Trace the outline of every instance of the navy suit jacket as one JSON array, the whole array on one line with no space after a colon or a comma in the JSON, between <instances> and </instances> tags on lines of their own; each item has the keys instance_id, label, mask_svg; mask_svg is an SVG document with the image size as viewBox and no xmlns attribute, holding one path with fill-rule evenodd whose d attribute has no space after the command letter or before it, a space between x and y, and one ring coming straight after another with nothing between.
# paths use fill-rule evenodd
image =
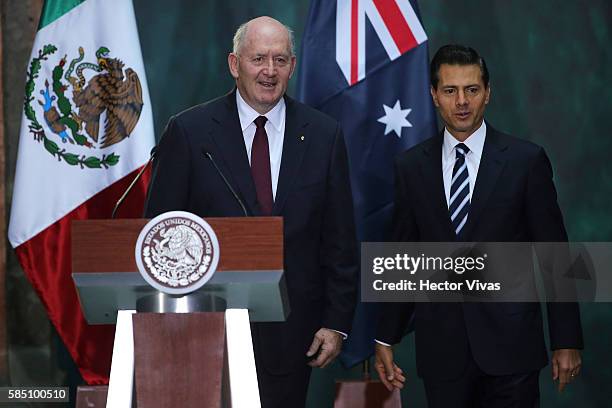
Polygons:
<instances>
[{"instance_id":1,"label":"navy suit jacket","mask_svg":"<svg viewBox=\"0 0 612 408\"><path fill-rule=\"evenodd\" d=\"M357 270L358 264L352 201L345 144L339 124L331 118L286 96L286 121L280 172L272 216L283 216L285 274L291 311L288 320L283 323L254 324L253 336L256 356L271 374L287 373L307 363L305 354L317 329L325 327L349 333L356 300ZM144 216L151 217L170 210L189 211L203 217L244 217L243 210L203 152L209 152L245 205L249 215L261 216L238 115L235 90L225 96L194 107L171 118L160 142Z\"/></svg>"},{"instance_id":2,"label":"navy suit jacket","mask_svg":"<svg viewBox=\"0 0 612 408\"><path fill-rule=\"evenodd\" d=\"M538 370L547 364L541 309L539 303L388 303L383 306L383 315L376 335L379 340L392 344L400 342L413 315L416 345L417 371L422 378L453 379L462 374L471 353L475 361L484 372L491 375L506 375ZM551 164L542 147L532 143L500 133L487 124L487 134L472 197L469 215L460 240L468 242L562 242L567 240L562 214L558 205ZM414 242L450 242L458 240L451 223L444 191L442 168L442 150L443 136L441 134L418 145L399 156L396 163L394 230L393 241ZM581 326L578 305L574 303L547 303L550 342L552 348L583 348Z\"/></svg>"}]
</instances>

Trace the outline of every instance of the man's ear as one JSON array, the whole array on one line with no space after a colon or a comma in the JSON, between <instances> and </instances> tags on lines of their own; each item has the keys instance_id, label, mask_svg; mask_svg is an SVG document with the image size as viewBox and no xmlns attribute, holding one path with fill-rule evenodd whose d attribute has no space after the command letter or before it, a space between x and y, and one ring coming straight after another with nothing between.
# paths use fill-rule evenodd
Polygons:
<instances>
[{"instance_id":1,"label":"man's ear","mask_svg":"<svg viewBox=\"0 0 612 408\"><path fill-rule=\"evenodd\" d=\"M439 105L436 90L433 86L430 86L430 93L432 97L433 102L436 107L439 107Z\"/></svg>"},{"instance_id":2,"label":"man's ear","mask_svg":"<svg viewBox=\"0 0 612 408\"><path fill-rule=\"evenodd\" d=\"M231 74L234 79L238 79L238 69L239 59L237 55L231 52L228 56L228 64L229 70Z\"/></svg>"},{"instance_id":3,"label":"man's ear","mask_svg":"<svg viewBox=\"0 0 612 408\"><path fill-rule=\"evenodd\" d=\"M294 72L296 65L296 60L297 62L296 56L292 56L291 58L290 67L290 71L289 78L291 78Z\"/></svg>"},{"instance_id":4,"label":"man's ear","mask_svg":"<svg viewBox=\"0 0 612 408\"><path fill-rule=\"evenodd\" d=\"M491 90L491 85L490 83L486 89L485 104L485 105L489 103Z\"/></svg>"}]
</instances>

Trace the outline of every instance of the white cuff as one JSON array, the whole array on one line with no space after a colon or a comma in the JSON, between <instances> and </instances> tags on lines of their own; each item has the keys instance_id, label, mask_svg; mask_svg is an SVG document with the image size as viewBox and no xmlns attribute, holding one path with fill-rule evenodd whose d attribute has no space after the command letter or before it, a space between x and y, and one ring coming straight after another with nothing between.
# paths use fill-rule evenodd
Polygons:
<instances>
[{"instance_id":1,"label":"white cuff","mask_svg":"<svg viewBox=\"0 0 612 408\"><path fill-rule=\"evenodd\" d=\"M382 345L389 347L393 347L391 345L384 342L380 341L376 339L375 338L375 342Z\"/></svg>"},{"instance_id":2,"label":"white cuff","mask_svg":"<svg viewBox=\"0 0 612 408\"><path fill-rule=\"evenodd\" d=\"M328 329L331 330L340 334L343 338L343 340L346 340L348 336L347 334L341 331L333 329Z\"/></svg>"}]
</instances>

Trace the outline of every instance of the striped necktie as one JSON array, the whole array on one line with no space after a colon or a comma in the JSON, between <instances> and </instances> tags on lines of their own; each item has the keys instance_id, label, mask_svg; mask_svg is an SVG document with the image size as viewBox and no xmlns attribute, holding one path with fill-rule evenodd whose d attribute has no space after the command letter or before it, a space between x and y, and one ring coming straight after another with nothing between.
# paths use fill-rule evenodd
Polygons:
<instances>
[{"instance_id":1,"label":"striped necktie","mask_svg":"<svg viewBox=\"0 0 612 408\"><path fill-rule=\"evenodd\" d=\"M449 204L449 212L454 230L457 236L459 236L467 220L470 206L469 191L469 176L465 156L469 152L469 148L464 143L460 143L455 146L456 152L456 159L452 175Z\"/></svg>"}]
</instances>

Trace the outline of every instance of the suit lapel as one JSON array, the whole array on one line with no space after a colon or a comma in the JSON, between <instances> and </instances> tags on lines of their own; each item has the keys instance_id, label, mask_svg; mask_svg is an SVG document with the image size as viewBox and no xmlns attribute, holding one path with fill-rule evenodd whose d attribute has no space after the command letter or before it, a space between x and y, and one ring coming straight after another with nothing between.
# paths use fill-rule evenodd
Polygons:
<instances>
[{"instance_id":1,"label":"suit lapel","mask_svg":"<svg viewBox=\"0 0 612 408\"><path fill-rule=\"evenodd\" d=\"M445 196L442 169L442 146L443 138L441 133L439 136L433 139L431 143L424 147L423 152L424 154L420 165L423 178L424 184L428 190L428 196L433 197L432 204L432 208L434 212L434 219L440 220L442 229L450 238L456 237L451 223Z\"/></svg>"},{"instance_id":2,"label":"suit lapel","mask_svg":"<svg viewBox=\"0 0 612 408\"><path fill-rule=\"evenodd\" d=\"M280 171L273 210L273 215L281 215L284 204L288 193L294 184L306 150L309 143L310 135L305 132L305 128L309 125L298 114L296 102L285 95L286 111L285 130L283 142L283 146Z\"/></svg>"},{"instance_id":3,"label":"suit lapel","mask_svg":"<svg viewBox=\"0 0 612 408\"><path fill-rule=\"evenodd\" d=\"M504 151L508 148L502 141L497 133L491 126L487 124L487 134L479 167L477 178L472 196L468 218L462 234L463 239L469 241L478 222L478 220L486 206L488 200L498 181L498 179L505 164Z\"/></svg>"},{"instance_id":4,"label":"suit lapel","mask_svg":"<svg viewBox=\"0 0 612 408\"><path fill-rule=\"evenodd\" d=\"M225 96L225 102L220 110L213 115L213 119L219 126L211 128L210 134L213 141L216 145L222 157L225 168L229 169L230 182L238 189L237 193L241 196L248 211L252 215L256 215L260 212L255 187L253 182L244 140L237 109L235 89L234 91Z\"/></svg>"}]
</instances>

